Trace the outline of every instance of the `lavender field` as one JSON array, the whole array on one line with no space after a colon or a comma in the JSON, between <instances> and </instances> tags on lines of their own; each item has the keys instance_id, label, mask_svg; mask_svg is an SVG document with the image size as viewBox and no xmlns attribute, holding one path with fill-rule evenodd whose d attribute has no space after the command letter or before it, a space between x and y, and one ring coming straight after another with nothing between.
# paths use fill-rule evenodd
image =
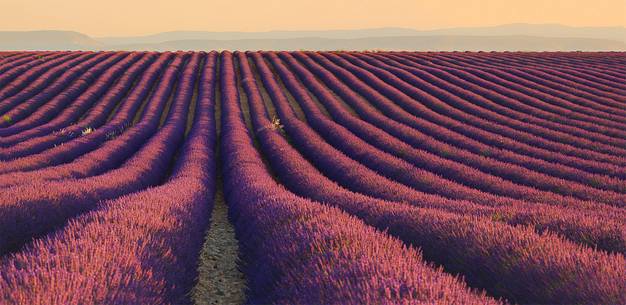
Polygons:
<instances>
[{"instance_id":1,"label":"lavender field","mask_svg":"<svg viewBox=\"0 0 626 305\"><path fill-rule=\"evenodd\" d=\"M171 304L227 302L217 287L230 285L227 278L198 271L222 267L201 257L222 235L207 238L217 226L215 207L224 206L236 251L227 255L242 279L239 302L254 304L626 304L626 53L434 52L66 52L0 52L0 304Z\"/></svg>"}]
</instances>

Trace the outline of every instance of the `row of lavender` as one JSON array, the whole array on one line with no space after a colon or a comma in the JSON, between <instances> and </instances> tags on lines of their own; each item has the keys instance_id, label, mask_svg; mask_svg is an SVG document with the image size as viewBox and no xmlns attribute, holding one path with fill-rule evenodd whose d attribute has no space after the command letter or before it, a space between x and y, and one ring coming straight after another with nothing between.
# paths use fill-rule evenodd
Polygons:
<instances>
[{"instance_id":1,"label":"row of lavender","mask_svg":"<svg viewBox=\"0 0 626 305\"><path fill-rule=\"evenodd\" d=\"M573 241L588 245L590 240L603 241L620 239L623 246L623 217L616 217L616 222L605 227L606 222L604 216L573 209L554 209L539 204L504 206L494 208L476 205L466 201L456 202L417 192L379 175L365 167L377 163L375 158L360 164L349 157L357 159L362 155L370 156L367 149L356 147L352 150L344 147L358 144L358 139L339 136L336 142L330 138L340 133L341 126L323 126L328 119L312 108L306 108L306 94L285 68L276 63L277 57L271 53L266 54L268 60L274 64L275 71L285 81L285 88L281 88L260 53L251 53L264 87L284 127L289 141L302 155L298 154L277 131L266 126L272 126L265 112L262 99L244 55L239 56L242 81L247 94L252 124L262 150L281 182L297 194L337 206L378 228L422 250L427 259L443 266L446 271L462 274L471 286L485 289L491 294L516 302L574 303L579 302L624 302L621 292L626 286L623 275L625 263L624 257L618 254L612 255L580 246L551 234L537 234L545 230L568 236ZM287 98L286 93L293 94L294 102L302 106L308 124L320 134L318 135L298 119ZM533 225L536 229L499 224L499 220L514 225ZM610 242L605 245L609 250L620 251ZM381 200L377 198L408 203L400 204ZM309 85L316 80L309 79L305 83ZM345 156L336 150L344 150ZM402 172L405 177L411 172ZM577 280L569 281L573 275Z\"/></svg>"},{"instance_id":2,"label":"row of lavender","mask_svg":"<svg viewBox=\"0 0 626 305\"><path fill-rule=\"evenodd\" d=\"M81 139L63 147L71 150L75 145L78 152L61 151L58 155L62 159L74 153L83 156L64 166L66 170L54 168L47 168L54 176L51 181L42 178L5 188L0 195L2 204L0 208L0 227L5 233L0 239L0 249L2 253L16 249L31 238L43 234L65 222L67 218L92 208L98 201L117 197L156 184L162 180L181 140L186 126L187 113L193 92L199 55L181 54L163 77L164 83L158 86L150 98L150 103L141 121L116 139L107 141L106 145L98 147L98 143L93 144L97 149L87 154L82 155L90 146L84 142L92 139ZM163 126L155 133L165 108L170 100L176 100L169 110ZM186 63L185 68L178 82L178 65L182 65ZM44 164L50 162L51 158L44 158Z\"/></svg>"},{"instance_id":3,"label":"row of lavender","mask_svg":"<svg viewBox=\"0 0 626 305\"><path fill-rule=\"evenodd\" d=\"M583 196L587 198L597 195L607 197L606 201L617 201L621 203L622 197L613 193L600 193L589 188L577 188L577 185L561 180L549 179L545 179L545 175L537 175L530 171L521 171L516 168L509 169L501 163L489 163L485 164L486 161L479 158L475 161L479 166L486 171L498 171L499 175L504 175L508 179L518 179L523 183L535 187L539 186L548 190L554 190L565 193L567 195L573 195ZM554 164L549 163L542 160L523 158L525 156L513 155L502 162L510 162L512 160L518 164L526 164L527 167L532 166L534 170L546 168L545 171L552 175L560 175L568 179L580 180L578 182L591 184L596 187L603 188L609 188L610 191L618 191L623 190L624 186L621 180L611 178L601 175L592 175L570 167L562 167L555 168ZM462 138L453 138L456 145L468 145L476 152L490 157L508 153L508 151L494 151L487 145L472 145L472 139ZM437 147L432 149L442 150L445 154L449 154L447 147ZM453 155L464 159L468 156L461 152ZM16 167L6 166L8 172L21 167ZM484 139L494 138L489 134L484 135L480 135ZM23 152L24 145L16 146L18 151ZM441 135L440 130L434 130L433 133ZM578 162L583 160L574 159L570 162ZM522 193L526 193L527 189L521 189ZM69 134L76 134L76 131L70 131ZM23 153L33 153L33 150L27 151ZM545 197L538 198L545 201ZM40 149L46 146L37 146ZM498 141L502 141L501 137ZM6 153L11 155L11 152Z\"/></svg>"},{"instance_id":4,"label":"row of lavender","mask_svg":"<svg viewBox=\"0 0 626 305\"><path fill-rule=\"evenodd\" d=\"M210 215L211 205L215 191L215 152L216 137L214 115L215 69L217 57L216 52L208 54L179 54L173 61L174 65L162 75L165 83L158 87L152 98L169 97L167 92L158 93L159 89L170 91L176 88L175 101L163 125L123 167L106 173L108 179L129 179L149 181L145 176L156 175L163 176L167 171L165 167L153 162L168 163L177 147L182 146L168 179L160 185L114 199L93 204L84 204L80 209L94 209L71 220L61 229L31 243L20 251L4 257L0 267L0 289L3 301L20 304L180 304L189 302L188 294L196 278L197 258ZM59 217L78 212L71 202L63 200L60 207ZM189 108L195 113L189 134L182 144ZM32 225L48 228L55 220L48 215L46 222ZM191 105L195 84L198 88L196 101ZM120 196L106 194L98 197L99 200ZM182 74L176 78L176 70L183 68ZM124 189L112 187L111 191L120 192ZM93 183L94 187L103 187L103 183ZM37 214L45 212L37 209L31 213ZM140 177L132 172L141 169ZM159 114L163 109L148 113Z\"/></svg>"},{"instance_id":5,"label":"row of lavender","mask_svg":"<svg viewBox=\"0 0 626 305\"><path fill-rule=\"evenodd\" d=\"M2 262L3 297L10 302L79 304L86 303L183 303L188 301L186 294L194 278L195 259L200 245L202 230L206 225L207 203L210 199L214 166L211 156L214 128L212 120L212 100L207 92L212 92L212 83L210 78L202 81L195 116L196 120L169 181L159 187L98 204L94 211L75 218L61 230L30 244L19 252L5 257ZM337 232L328 231L335 239L317 238L317 247L301 237L314 236L315 229L328 229L318 224L300 229L302 236L296 235L289 237L309 247L321 257L334 250L337 244L343 241L356 222L364 232L357 232L356 240L371 247L372 259L382 253L387 255L362 265L353 261L361 249L357 243L352 249L342 249L337 259L322 259L322 265L331 268L337 264L351 263L345 271L355 276L355 283L346 287L327 287L328 294L322 300L317 293L306 295L300 293L307 288L287 281L280 286L291 287L291 292L278 288L282 295L267 294L265 290L257 297L269 301L289 300L301 303L336 300L353 301L357 303L370 300L436 300L442 302L496 303L482 295L473 293L457 280L424 264L416 252L337 211L331 211L315 218L329 222L346 218L347 223ZM224 110L238 105L228 95L224 95ZM406 268L388 265L388 260L404 259ZM312 203L313 211L292 211L300 214L326 210L321 205ZM222 65L226 65L222 84L228 84L228 53ZM251 258L264 260L273 251L262 251ZM269 285L281 283L280 276L264 279ZM358 292L370 285L377 291L371 295ZM207 67L213 68L215 53L209 56ZM172 139L153 137L162 143L173 143ZM287 255L284 262L297 260L299 256ZM130 250L131 255L121 256L116 254ZM347 288L348 295L342 295L339 288ZM188 67L195 67L198 63L191 60ZM224 126L231 124L225 114ZM315 268L304 268L315 275ZM186 84L184 74L180 85ZM243 225L249 225L254 219L250 219ZM186 87L178 92L189 92ZM224 92L235 89L229 86ZM407 290L405 282L411 283ZM266 174L265 179L272 178ZM257 299L251 295L250 300Z\"/></svg>"},{"instance_id":6,"label":"row of lavender","mask_svg":"<svg viewBox=\"0 0 626 305\"><path fill-rule=\"evenodd\" d=\"M223 53L221 70L222 106L221 149L224 180L224 191L240 242L250 291L248 301L257 304L274 303L299 304L334 303L352 304L387 303L489 304L498 302L470 290L458 280L427 264L418 252L338 210L294 195L275 182L266 169L259 153L254 147L239 105L240 97L231 53ZM268 133L277 134L265 126ZM251 76L243 74L244 78L250 80Z\"/></svg>"},{"instance_id":7,"label":"row of lavender","mask_svg":"<svg viewBox=\"0 0 626 305\"><path fill-rule=\"evenodd\" d=\"M221 57L222 135L221 147L225 192L241 244L251 303L389 302L498 303L466 285L511 302L621 303L625 280L624 190L619 100L602 88L614 82L611 75L581 73L561 65L573 81L585 84L576 96L593 95L571 120L549 121L550 115L561 115L559 108L530 103L541 93L507 89L504 74L490 80L476 75L501 73L497 63L451 54L426 54L271 53L225 54ZM40 83L35 75L21 79L33 84L2 93L23 107L17 123L7 121L7 162L0 164L0 184L8 193L2 199L2 230L19 228L2 241L3 251L14 251L35 236L42 236L81 212L97 209L74 219L64 228L3 259L2 285L20 293L5 295L5 299L39 303L131 302L172 303L188 302L185 296L194 278L194 266L214 185L213 70L218 54L77 54L67 53L65 61L76 65L57 82ZM166 179L169 165L186 131L191 131L170 178L160 187L139 191ZM109 249L142 246L128 257L116 257L92 240L103 233ZM14 69L56 54L43 53L9 55L25 61L7 68ZM446 57L462 57L451 63L474 65L464 77L452 75L465 69L446 64ZM86 119L99 127L92 133L77 137ZM197 73L201 73L197 105L193 111L193 97ZM77 255L57 255L72 246L86 250ZM570 95L547 81L544 89ZM137 217L142 209L150 210L154 219ZM85 260L96 252L105 258L98 262ZM609 57L598 59L598 65L619 60ZM184 127L190 114L196 119L193 126ZM493 122L493 130L485 130L482 121ZM67 126L72 132L49 133ZM0 68L15 62L2 58ZM67 294L51 294L54 289L67 290ZM525 131L527 124L543 127ZM462 274L463 281L445 273ZM260 144L256 153L251 137ZM125 237L106 239L118 232ZM276 184L270 173L288 188ZM543 110L521 112L527 107ZM124 196L102 204L98 201ZM125 276L129 269L137 278ZM177 277L173 270L186 270Z\"/></svg>"},{"instance_id":8,"label":"row of lavender","mask_svg":"<svg viewBox=\"0 0 626 305\"><path fill-rule=\"evenodd\" d=\"M298 131L308 142L294 138L304 155L308 158L317 162L325 175L337 181L346 181L345 187L356 190L361 193L389 200L422 204L426 202L433 206L465 213L493 215L502 220L517 224L535 224L539 229L549 227L577 241L610 251L624 252L624 232L622 218L613 216L617 221L609 221L609 215L603 212L598 213L594 212L580 213L579 209L556 208L543 204L530 204L520 201L494 195L466 187L411 166L392 155L382 153L366 143L355 135L382 143L396 144L406 151L411 150L405 144L390 136L362 123L346 115L339 121L353 123L347 127L358 125L352 130L356 133L352 136L343 126L334 123L316 111L314 106L290 72L277 62L273 56L276 69L283 78L288 88L304 108L311 126L324 138L317 141L311 141L317 136L309 131ZM457 205L451 205L443 198L416 192L415 190L436 194L447 198L471 201L484 206L464 204L462 209ZM326 91L326 96L319 94L319 100L325 105L336 105L331 108L333 116L340 113L338 104ZM287 122L295 122L293 115L289 116L288 106L283 103L276 105L281 117ZM304 83L316 92L323 91L313 78L308 78ZM271 97L276 101L284 100L277 91ZM332 151L332 146L328 145L324 141L332 144L347 156ZM386 187L380 187L382 181L388 181ZM426 159L422 162L426 164L434 161ZM294 69L303 74L307 71ZM397 181L407 185L395 183ZM268 77L271 73L265 72ZM597 203L591 206L598 207Z\"/></svg>"},{"instance_id":9,"label":"row of lavender","mask_svg":"<svg viewBox=\"0 0 626 305\"><path fill-rule=\"evenodd\" d=\"M185 300L185 291L193 276L187 271L181 278L171 277L172 271L180 271L180 266L193 266L192 261L183 261L184 252L174 258L181 258L177 266L168 259L166 265L159 261L147 268L144 262L150 262L160 255L169 258L168 248L163 249L162 235L154 235L154 246L150 241L140 240L145 233L160 223L149 223L139 228L135 227L136 215L150 209L146 204L160 203L164 206L184 196L200 196L203 188L190 188L190 194L181 195L177 189L194 181L176 179L184 172L192 172L196 176L209 175L213 170L204 167L213 164L209 158L198 160L194 163L184 163L185 151L194 146L195 152L207 153L209 145L189 144L211 134L211 120L198 126L194 125L182 157L171 181L160 187L99 205L95 211L75 219L61 231L30 245L24 250L4 260L3 275L7 300L40 303L143 302L155 303L165 302L178 303ZM122 257L112 255L111 249L132 249L143 242L150 246L135 250L136 256ZM211 117L211 104L200 102L196 118ZM100 253L104 255L102 260L94 262L86 259ZM62 250L77 247L85 252L71 254ZM455 281L451 278L443 275L441 287ZM197 210L203 200L192 200L188 198L183 202L190 204L195 202ZM105 241L104 245L93 243L95 236ZM147 215L158 219L172 215ZM133 271L134 276L131 280L124 272ZM171 245L180 245L181 241L169 240ZM133 261L134 257L139 258L141 265ZM121 234L124 238L114 238L115 234ZM188 219L191 215L183 215L182 219ZM138 205L137 210L128 206ZM204 213L196 210L193 215ZM191 62L189 66L194 67L196 63ZM201 92L199 100L204 101ZM59 295L58 290L66 292ZM107 284L98 286L98 282ZM169 224L171 228L178 227ZM194 253L192 246L190 252Z\"/></svg>"}]
</instances>

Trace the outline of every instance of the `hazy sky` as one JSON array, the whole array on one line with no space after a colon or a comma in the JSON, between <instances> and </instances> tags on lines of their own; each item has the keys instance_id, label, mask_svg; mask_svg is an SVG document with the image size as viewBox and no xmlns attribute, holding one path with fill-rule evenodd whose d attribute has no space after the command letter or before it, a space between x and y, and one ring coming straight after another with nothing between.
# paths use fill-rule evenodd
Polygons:
<instances>
[{"instance_id":1,"label":"hazy sky","mask_svg":"<svg viewBox=\"0 0 626 305\"><path fill-rule=\"evenodd\" d=\"M45 29L74 30L94 36L150 34L163 31L180 30L239 31L346 29L381 27L406 27L418 29L428 29L461 26L476 26L523 22L528 23L558 23L577 26L626 26L626 0L428 0L382 0L378 1L358 0L314 0L308 1L288 0L267 0L263 1L245 0L171 0L167 1L153 0L0 0L0 30L34 30Z\"/></svg>"}]
</instances>

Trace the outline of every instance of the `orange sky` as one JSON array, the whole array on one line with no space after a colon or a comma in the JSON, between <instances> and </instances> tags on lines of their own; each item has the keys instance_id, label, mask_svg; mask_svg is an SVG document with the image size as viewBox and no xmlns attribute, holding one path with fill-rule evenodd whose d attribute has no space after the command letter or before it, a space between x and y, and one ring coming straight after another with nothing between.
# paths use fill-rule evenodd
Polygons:
<instances>
[{"instance_id":1,"label":"orange sky","mask_svg":"<svg viewBox=\"0 0 626 305\"><path fill-rule=\"evenodd\" d=\"M626 0L518 0L514 1L498 0L383 0L379 1L357 0L321 0L301 1L269 0L263 1L243 0L168 0L106 0L102 1L80 0L0 0L0 30L32 30L47 29L74 30L94 36L125 35L137 35L176 30L242 31L347 29L381 27L405 27L419 29L429 29L462 26L480 26L522 22L527 23L558 23L576 26L626 26Z\"/></svg>"}]
</instances>

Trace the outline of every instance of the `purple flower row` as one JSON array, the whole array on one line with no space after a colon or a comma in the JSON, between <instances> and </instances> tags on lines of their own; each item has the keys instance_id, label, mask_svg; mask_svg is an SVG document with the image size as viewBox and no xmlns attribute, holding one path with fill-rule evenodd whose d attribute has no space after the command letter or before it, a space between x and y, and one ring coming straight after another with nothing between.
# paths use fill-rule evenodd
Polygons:
<instances>
[{"instance_id":1,"label":"purple flower row","mask_svg":"<svg viewBox=\"0 0 626 305\"><path fill-rule=\"evenodd\" d=\"M157 127L166 103L171 99L172 103L165 123L158 133L142 146L136 147L127 142L124 148L134 155L118 168L90 177L57 181L44 181L5 188L0 194L0 231L5 232L0 238L0 253L16 250L31 238L48 232L56 227L65 223L67 219L76 215L94 208L98 201L115 198L159 183L167 172L173 157L182 141L200 59L200 53L192 54L179 79L176 69L171 76L171 81L157 88L152 98L163 107L147 114L148 117L156 118L146 122L142 129L150 130ZM92 156L93 160L106 159L106 155ZM183 66L183 60L191 54L186 54L177 61Z\"/></svg>"},{"instance_id":2,"label":"purple flower row","mask_svg":"<svg viewBox=\"0 0 626 305\"><path fill-rule=\"evenodd\" d=\"M565 92L555 90L544 86L545 81L539 82L530 82L526 79L532 75L518 70L507 68L494 69L490 67L476 68L470 67L462 67L463 70L482 77L484 81L489 81L488 88L495 85L518 91L516 97L522 96L521 100L538 108L572 119L591 122L603 126L603 125L617 129L612 132L619 134L624 138L624 133L619 131L623 126L618 116L612 113L614 111L606 112L607 108L597 105L591 102L597 97L587 95L586 98L580 98L581 92L575 88L582 85L570 83L572 87ZM549 74L545 73L541 73L535 69L529 69L545 78L549 78ZM560 79L561 81L567 83L567 80Z\"/></svg>"},{"instance_id":3,"label":"purple flower row","mask_svg":"<svg viewBox=\"0 0 626 305\"><path fill-rule=\"evenodd\" d=\"M20 65L11 67L9 70L4 71L0 77L0 86L2 86L0 93L0 98L6 98L13 95L21 90L30 82L50 69L69 60L73 59L85 54L81 52L55 52L47 56L41 55L40 59L36 54L34 61L31 57L27 63L20 63Z\"/></svg>"},{"instance_id":4,"label":"purple flower row","mask_svg":"<svg viewBox=\"0 0 626 305\"><path fill-rule=\"evenodd\" d=\"M6 114L11 117L13 122L9 125L1 129L0 132L3 138L21 133L26 130L34 128L58 116L60 112L84 101L81 97L87 95L87 92L96 93L92 99L93 100L105 93L108 88L126 70L141 57L140 54L118 53L120 54L114 54L106 60L94 66L72 82L68 87L48 100L39 105L30 104L30 106L24 104L14 108ZM83 107L88 109L89 105Z\"/></svg>"},{"instance_id":5,"label":"purple flower row","mask_svg":"<svg viewBox=\"0 0 626 305\"><path fill-rule=\"evenodd\" d=\"M530 303L619 303L624 301L621 292L626 286L622 275L626 267L623 255L612 254L581 247L549 233L537 234L531 228L511 226L494 221L488 217L474 217L491 213L516 212L522 217L536 212L537 219L549 222L536 224L537 229L543 225L550 226L549 221L559 221L539 209L482 209L465 202L448 201L449 210L465 211L469 216L462 216L430 208L445 208L443 202L421 202L415 203L429 208L421 208L379 200L344 190L323 176L294 150L276 130L262 127L271 124L264 110L263 102L244 56L239 55L240 68L254 129L266 157L280 180L290 189L301 195L342 208L347 212L357 216L369 224L421 249L428 260L443 266L446 271L462 274L470 286L486 289L492 295L504 297L513 302ZM273 76L257 53L251 53L264 85L277 109L288 103L284 97L280 98L280 87L271 80ZM300 149L299 136L291 136L297 119L281 116L291 143ZM357 167L343 166L337 171L358 171ZM389 188L382 180L377 181L382 187ZM596 223L596 229L603 229ZM308 151L309 146L300 151ZM558 229L558 224L550 229ZM345 182L335 179L340 184Z\"/></svg>"},{"instance_id":6,"label":"purple flower row","mask_svg":"<svg viewBox=\"0 0 626 305\"><path fill-rule=\"evenodd\" d=\"M215 144L214 97L216 53L199 56L206 59L201 71L198 99L192 129L181 150L171 177L162 185L99 204L96 210L75 218L61 230L29 245L25 250L3 259L0 266L0 300L10 303L38 304L190 304L189 293L196 278L198 257L210 215L215 187L215 169L214 150ZM200 66L199 62L192 60L192 64Z\"/></svg>"},{"instance_id":7,"label":"purple flower row","mask_svg":"<svg viewBox=\"0 0 626 305\"><path fill-rule=\"evenodd\" d=\"M392 55L382 56L374 54L370 55L390 65L412 72L427 81L456 95L483 107L523 122L540 125L550 129L556 130L580 137L614 146L619 144L624 133L619 130L589 122L568 118L540 108L532 106L533 103L542 103L529 96L481 78L461 68L433 68L428 66L420 65L405 58ZM358 56L364 60L368 60L370 56ZM521 101L528 101L527 104Z\"/></svg>"},{"instance_id":8,"label":"purple flower row","mask_svg":"<svg viewBox=\"0 0 626 305\"><path fill-rule=\"evenodd\" d=\"M427 118L438 114L447 117L451 120L461 124L479 129L492 134L490 144L498 146L499 138L507 138L555 152L560 152L582 158L589 158L593 157L601 161L619 165L626 164L624 159L619 157L623 155L623 151L615 147L602 145L590 141L522 122L512 120L507 117L479 107L443 90L439 89L423 80L410 72L380 62L374 65L349 55L341 56L326 53L324 55L337 64L351 71L368 84L387 97L391 98L408 111L414 114L418 113ZM460 128L459 133L465 134Z\"/></svg>"},{"instance_id":9,"label":"purple flower row","mask_svg":"<svg viewBox=\"0 0 626 305\"><path fill-rule=\"evenodd\" d=\"M0 91L0 97L4 100L0 107L0 114L3 115L17 106L29 103L30 99L34 98L38 101L42 99L50 98L67 86L71 80L87 70L90 67L105 59L111 55L110 53L79 53L79 57L74 57L68 60L59 61L56 65L43 64L40 68L46 67L41 71L37 71L40 69L30 69L22 74L11 83L3 87ZM73 76L72 77L62 78L65 74ZM3 120L2 125L7 124L6 120ZM56 62L58 60L53 60L48 63Z\"/></svg>"},{"instance_id":10,"label":"purple flower row","mask_svg":"<svg viewBox=\"0 0 626 305\"><path fill-rule=\"evenodd\" d=\"M221 63L222 126L221 145L225 196L229 205L229 212L236 228L248 281L248 303L257 304L276 303L299 304L338 303L347 304L407 304L411 303L464 304L496 304L494 300L470 291L459 280L436 269L423 262L418 252L334 208L327 207L293 195L274 182L264 167L261 157L254 149L239 108L239 96L231 53L223 52Z\"/></svg>"},{"instance_id":11,"label":"purple flower row","mask_svg":"<svg viewBox=\"0 0 626 305\"><path fill-rule=\"evenodd\" d=\"M167 89L165 85L174 82L177 71L177 66L169 66L166 73L162 73L165 69L167 64L172 60L171 54L164 54L143 74L141 79L126 97L118 92L114 95L108 95L112 100L107 101L103 108L96 108L102 111L86 117L84 121L79 122L57 132L23 143L19 146L27 146L19 152L22 157L9 161L0 164L0 173L4 174L19 171L31 171L68 162L82 155L99 147L104 142L111 139L111 135L118 135L136 122L138 117L143 118L148 114L161 108L166 101L162 99L151 99L156 91L152 89L160 87L155 83L161 76L162 91ZM87 122L94 123L89 125L96 129L94 132L76 139L82 132ZM124 101L117 110L113 109L121 97ZM103 110L115 110L110 120L108 118L111 114ZM183 59L179 58L173 63L180 65ZM162 102L148 103L153 100ZM102 126L98 125L107 122Z\"/></svg>"},{"instance_id":12,"label":"purple flower row","mask_svg":"<svg viewBox=\"0 0 626 305\"><path fill-rule=\"evenodd\" d=\"M320 74L320 68L312 65L310 61L305 61L309 69L325 81L328 86L336 87L337 81L334 76L345 82L372 104L365 103L351 90L338 91L333 88L363 119L417 149L397 149L393 154L419 167L479 190L503 196L536 202L566 205L581 205L580 200L560 195L555 192L571 195L573 193L584 197L589 195L582 190L590 190L596 193L608 194L603 202L619 204L619 194L599 190L537 173L513 164L503 162L456 148L465 142L465 138L459 138L456 134L437 125L405 112L372 88L361 82L348 72L326 62L324 66L335 74ZM455 146L437 141L442 138L452 142ZM359 136L366 138L370 132L361 132ZM440 117L442 123L450 120L445 117ZM380 113L378 109L383 110L388 117ZM294 56L303 58L297 51Z\"/></svg>"},{"instance_id":13,"label":"purple flower row","mask_svg":"<svg viewBox=\"0 0 626 305\"><path fill-rule=\"evenodd\" d=\"M93 128L100 127L93 121L87 120L87 117L94 116L97 112L99 116L105 117L107 116L99 112L106 111L105 114L110 114L115 104L112 102L119 102L128 91L134 82L156 58L156 54L141 54L137 53L137 61L128 67L124 67L118 66L116 70L109 71L98 81L84 92L71 104L64 108L56 109L61 112L55 115L50 114L46 114L47 122L33 126L27 126L20 132L12 136L4 137L0 139L0 146L5 147L10 147L15 150L23 149L23 142L36 137L44 136L67 127L72 124L82 121L84 126L88 126ZM6 157L9 150L3 150L4 155L1 159L9 159L14 157ZM103 108L107 103L112 103L111 109Z\"/></svg>"},{"instance_id":14,"label":"purple flower row","mask_svg":"<svg viewBox=\"0 0 626 305\"><path fill-rule=\"evenodd\" d=\"M582 213L578 210L516 201L508 201L498 197L485 196L492 200L495 207L479 206L466 201L454 201L431 195L405 192L401 198L387 197L393 199L404 201L415 206L439 209L460 214L486 216L497 221L504 221L514 225L533 225L539 233L546 230L563 235L573 241L612 252L626 253L626 229L623 223L609 219L617 217L592 212ZM357 197L362 199L351 198L355 202L362 200L363 195L357 195L334 184L305 161L298 155L286 158L278 158L274 155L282 156L289 155L287 151L292 148L276 148L274 152L266 151L264 155L271 161L287 163L286 165L273 165L279 167L275 172L287 186L298 193L322 202L333 202L334 198ZM264 132L271 123L267 118L249 68L246 64L240 64L244 87L246 90L254 129L259 133ZM398 191L395 185L362 169L360 179L374 181L388 189ZM274 93L273 99L279 109L285 104L284 99ZM351 180L343 180L341 176L335 176L331 173L330 177L336 177L339 184L350 187ZM261 137L263 148L271 149L277 147ZM378 190L375 183L367 184L361 190ZM382 191L377 192L369 191L369 195L386 197ZM345 166L335 164L341 170L353 168L352 164ZM455 188L444 181L437 181L444 187ZM256 63L260 70L264 70L263 62ZM239 55L240 61L246 62L244 55ZM334 158L349 160L339 156L327 156ZM297 166L289 168L291 160ZM475 191L475 197L479 196L481 192ZM309 187L314 181L319 184ZM288 118L285 122L291 123L292 119ZM366 200L377 202L374 198Z\"/></svg>"},{"instance_id":15,"label":"purple flower row","mask_svg":"<svg viewBox=\"0 0 626 305\"><path fill-rule=\"evenodd\" d=\"M589 172L621 177L626 177L626 173L622 167L583 159L574 156L570 156L560 153L556 153L514 141L504 139L500 139L499 143L494 144L504 148L519 152L526 155L552 162L579 168ZM444 79L448 83L454 83L465 88L470 88L476 91L484 92L486 89L480 86L472 85L472 83L460 78L441 69L430 69L426 68L420 69L413 69L405 66L405 69L418 73L423 78L428 79L432 76L425 72L429 71ZM405 59L395 57L391 55L375 57L381 61L391 64L408 63ZM498 95L493 98L502 101L509 100L513 101L513 99L509 99L504 95ZM474 79L475 77L459 68L457 72ZM488 87L494 89L494 84ZM365 60L368 57L361 57ZM601 161L605 159L597 159Z\"/></svg>"}]
</instances>

